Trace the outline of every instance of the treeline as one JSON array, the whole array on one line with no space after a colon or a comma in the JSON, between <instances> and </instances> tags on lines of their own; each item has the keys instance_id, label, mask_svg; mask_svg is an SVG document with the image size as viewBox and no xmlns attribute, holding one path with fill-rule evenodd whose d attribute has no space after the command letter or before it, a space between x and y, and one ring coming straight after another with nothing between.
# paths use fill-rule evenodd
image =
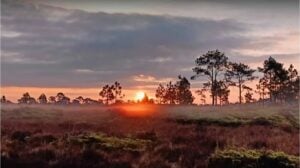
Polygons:
<instances>
[{"instance_id":1,"label":"treeline","mask_svg":"<svg viewBox=\"0 0 300 168\"><path fill-rule=\"evenodd\" d=\"M98 100L94 100L90 98L84 98L81 96L78 97L72 100L63 93L61 92L57 93L56 96L49 96L47 99L47 97L43 92L36 100L33 96L32 98L28 92L25 92L19 100L18 98L18 104L53 104L62 105L73 104L77 105L82 104L102 104L102 101ZM8 100L7 101L5 96L2 96L1 101L1 103L12 103L12 102Z\"/></svg>"},{"instance_id":2,"label":"treeline","mask_svg":"<svg viewBox=\"0 0 300 168\"><path fill-rule=\"evenodd\" d=\"M230 87L234 87L238 88L238 99L240 104L243 103L259 102L282 103L299 101L299 79L298 72L291 63L288 69L285 69L282 63L277 62L274 58L270 57L264 61L263 66L256 69L252 69L248 65L241 63L231 62L226 55L218 50L212 50L194 60L196 65L192 70L196 74L191 77L191 81L201 77L206 77L207 81L203 83L203 87L196 91L200 98L201 104L206 104L206 93L208 92L211 98L211 104L214 105L221 104L219 105L229 104ZM190 91L190 83L185 77L179 77L180 81L174 85L170 81L166 86L159 84L156 93L157 103L162 104L192 104L194 98ZM246 84L256 79L259 79L259 81L255 88L251 88ZM259 95L259 99L257 100L253 98L253 93L257 93Z\"/></svg>"},{"instance_id":3,"label":"treeline","mask_svg":"<svg viewBox=\"0 0 300 168\"><path fill-rule=\"evenodd\" d=\"M206 95L210 95L212 105L222 105L229 104L230 87L236 87L238 90L238 99L240 104L243 103L259 102L263 103L268 102L272 103L299 102L299 79L298 72L291 63L288 69L285 69L283 64L270 57L264 61L263 66L256 69L252 69L247 65L243 63L238 63L230 61L226 55L218 50L212 50L214 51L209 51L195 60L195 66L192 70L195 74L191 77L191 81L201 77L201 80L206 79L201 88L194 92L199 96L201 104L206 104L207 99ZM156 100L150 99L146 94L143 99L138 101L130 101L124 102L123 99L125 96L122 92L122 85L117 81L111 85L108 84L102 87L101 91L99 92L100 100L94 100L90 98L84 98L80 96L72 100L61 92L54 96L47 98L45 94L41 94L37 100L29 95L29 93L24 93L22 97L18 100L19 104L96 104L105 104L138 103L177 104L186 105L193 104L195 98L191 91L191 84L187 78L179 75L177 81L173 82L171 81L165 84L159 84L156 90L155 95ZM250 82L257 79L258 81L256 88L252 88L247 85ZM1 99L1 103L12 103L3 96ZM253 93L257 93L259 96L258 100L253 98Z\"/></svg>"},{"instance_id":4,"label":"treeline","mask_svg":"<svg viewBox=\"0 0 300 168\"><path fill-rule=\"evenodd\" d=\"M299 78L297 70L291 64L288 69L285 69L282 63L277 62L274 58L270 57L263 62L263 67L258 67L258 69L251 69L248 65L241 63L237 63L229 61L225 54L217 50L209 51L205 54L197 58L195 62L196 66L192 70L196 74L190 78L193 80L201 76L205 76L208 80L204 83L202 88L197 92L203 98L205 92L209 92L211 97L211 105L224 104L229 104L228 99L230 91L228 87L237 87L239 91L239 103L243 103L243 98L242 94L246 91L244 98L245 98L244 102L247 103L257 101L263 102L267 101L273 103L281 103L299 100ZM249 81L257 79L259 74L263 75L254 89L246 85ZM259 100L255 100L253 97L253 91L259 94ZM257 72L257 77L253 74Z\"/></svg>"}]
</instances>

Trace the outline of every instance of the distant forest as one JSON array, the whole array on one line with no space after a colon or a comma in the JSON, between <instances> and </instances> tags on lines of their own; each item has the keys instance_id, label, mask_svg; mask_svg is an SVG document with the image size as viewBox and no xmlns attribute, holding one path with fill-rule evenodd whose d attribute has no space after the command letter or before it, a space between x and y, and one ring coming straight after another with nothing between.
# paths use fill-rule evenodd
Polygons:
<instances>
[{"instance_id":1,"label":"distant forest","mask_svg":"<svg viewBox=\"0 0 300 168\"><path fill-rule=\"evenodd\" d=\"M195 66L192 70L195 74L189 78L196 81L199 77L203 76L207 77L207 81L203 83L203 86L196 91L195 94L199 95L201 104L208 104L206 96L208 92L211 99L210 105L224 105L229 104L230 87L234 87L238 88L238 95L239 103L252 103L256 102L265 103L276 103L299 102L299 76L297 71L292 64L286 70L283 64L270 57L263 62L263 66L256 69L252 69L248 65L241 63L231 62L226 55L218 50L212 50L214 51L209 51L195 60ZM96 100L80 96L72 100L60 91L56 96L51 96L47 98L46 94L42 94L36 99L31 97L29 93L24 93L18 101L19 104L62 104L60 105L74 104L78 105L83 104L104 104L108 105L130 103L167 104L192 105L195 99L191 91L191 85L188 78L180 75L178 77L178 81L173 82L171 81L165 84L159 84L155 93L155 99L150 99L146 94L143 99L138 101L132 101L128 100L127 103L123 100L125 96L122 91L122 87L120 83L116 82L111 85L107 84L101 88L99 93L100 99ZM257 79L258 81L255 88L247 87L247 83ZM5 96L2 96L1 103L12 103L11 101L7 100ZM258 99L253 98L254 93L259 95ZM261 75L255 76L255 72L261 73ZM257 76L263 76L260 78Z\"/></svg>"}]
</instances>

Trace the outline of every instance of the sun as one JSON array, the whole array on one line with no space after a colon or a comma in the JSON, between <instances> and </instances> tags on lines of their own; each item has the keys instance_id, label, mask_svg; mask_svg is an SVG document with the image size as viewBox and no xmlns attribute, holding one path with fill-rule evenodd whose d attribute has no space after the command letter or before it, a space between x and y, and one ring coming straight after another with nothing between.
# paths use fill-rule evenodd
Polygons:
<instances>
[{"instance_id":1,"label":"sun","mask_svg":"<svg viewBox=\"0 0 300 168\"><path fill-rule=\"evenodd\" d=\"M138 91L140 92L137 92L135 96L135 100L141 101L145 96L145 93L142 91Z\"/></svg>"}]
</instances>

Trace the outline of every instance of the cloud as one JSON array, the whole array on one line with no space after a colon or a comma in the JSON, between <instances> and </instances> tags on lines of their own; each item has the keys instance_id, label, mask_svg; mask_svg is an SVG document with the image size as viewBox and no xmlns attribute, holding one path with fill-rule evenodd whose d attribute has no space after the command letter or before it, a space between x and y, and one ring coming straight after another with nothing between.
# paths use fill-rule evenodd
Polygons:
<instances>
[{"instance_id":1,"label":"cloud","mask_svg":"<svg viewBox=\"0 0 300 168\"><path fill-rule=\"evenodd\" d=\"M158 79L152 76L142 75L142 74L140 75L135 75L132 77L134 81L140 82L151 83L165 83L171 81L175 80L173 79L175 78L162 78Z\"/></svg>"},{"instance_id":2,"label":"cloud","mask_svg":"<svg viewBox=\"0 0 300 168\"><path fill-rule=\"evenodd\" d=\"M112 71L108 71L110 70L104 71L96 71L89 69L76 69L72 71L77 74L88 75L104 74L110 74L115 72Z\"/></svg>"},{"instance_id":3,"label":"cloud","mask_svg":"<svg viewBox=\"0 0 300 168\"><path fill-rule=\"evenodd\" d=\"M157 57L152 60L150 60L150 62L154 62L161 63L170 61L173 59L170 57Z\"/></svg>"},{"instance_id":4,"label":"cloud","mask_svg":"<svg viewBox=\"0 0 300 168\"><path fill-rule=\"evenodd\" d=\"M9 86L82 87L94 87L106 82L120 81L126 87L136 86L137 81L143 82L156 83L161 80L174 78L180 74L189 77L193 72L185 69L194 65L195 57L217 48L227 53L230 57L235 58L233 51L245 46L254 38L240 35L250 32L249 25L232 19L218 20L170 16L162 15L124 14L120 13L116 14L100 12L92 13L79 10L72 10L44 5L34 5L30 3L23 3L12 1L4 1L1 6L2 13L1 17L3 34L1 35L2 41L1 51L5 56L1 56L2 72L2 85ZM133 77L137 74L148 74L143 77L139 76Z\"/></svg>"},{"instance_id":5,"label":"cloud","mask_svg":"<svg viewBox=\"0 0 300 168\"><path fill-rule=\"evenodd\" d=\"M254 39L248 43L244 44L237 49L234 49L233 52L235 52L239 54L251 54L252 56L256 56L267 55L267 54L271 55L275 53L290 54L299 53L300 51L299 45L300 41L299 42L300 31L298 30L293 31L287 30L289 31L278 32L274 32L270 34L266 35L263 35L251 37L248 38Z\"/></svg>"}]
</instances>

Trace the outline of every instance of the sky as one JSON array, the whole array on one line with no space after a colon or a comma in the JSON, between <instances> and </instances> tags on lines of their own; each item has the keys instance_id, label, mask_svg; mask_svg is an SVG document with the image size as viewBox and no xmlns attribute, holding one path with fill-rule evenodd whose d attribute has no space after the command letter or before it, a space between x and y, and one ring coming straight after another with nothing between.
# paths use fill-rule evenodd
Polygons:
<instances>
[{"instance_id":1,"label":"sky","mask_svg":"<svg viewBox=\"0 0 300 168\"><path fill-rule=\"evenodd\" d=\"M290 0L282 1L261 0L247 1L230 0L225 2L218 0L186 0L167 0L155 1L141 0L137 1L131 0L90 1L68 0L3 0L1 6L1 94L14 101L27 91L31 92L34 97L42 93L53 95L60 91L73 98L80 95L84 95L97 99L101 86L118 80L122 85L126 95L125 99L132 99L137 91L145 91L150 97L154 97L154 92L158 84L176 80L178 75L182 75L188 78L193 75L192 69L195 65L195 59L209 50L218 49L226 54L230 61L247 63L253 68L261 67L264 60L271 56L287 66L292 63L299 71L299 1ZM200 87L207 78L200 78L191 82L193 91ZM229 100L236 101L236 93L234 89Z\"/></svg>"}]
</instances>

